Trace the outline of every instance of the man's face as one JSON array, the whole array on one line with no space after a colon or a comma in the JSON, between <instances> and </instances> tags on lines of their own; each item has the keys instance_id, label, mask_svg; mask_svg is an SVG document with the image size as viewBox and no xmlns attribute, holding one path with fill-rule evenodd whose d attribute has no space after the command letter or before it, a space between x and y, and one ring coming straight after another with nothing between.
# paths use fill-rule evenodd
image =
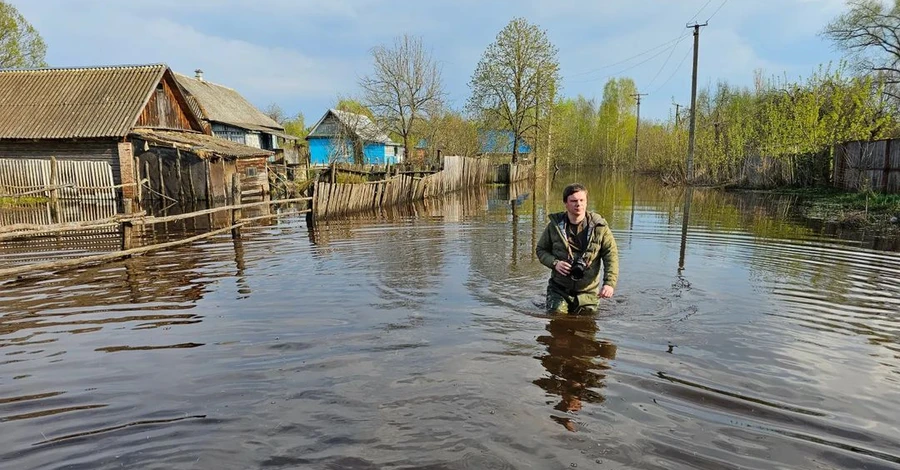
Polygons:
<instances>
[{"instance_id":1,"label":"man's face","mask_svg":"<svg viewBox=\"0 0 900 470\"><path fill-rule=\"evenodd\" d=\"M577 218L579 218L586 213L587 195L585 191L578 191L570 195L569 195L565 202L566 210L569 214Z\"/></svg>"}]
</instances>

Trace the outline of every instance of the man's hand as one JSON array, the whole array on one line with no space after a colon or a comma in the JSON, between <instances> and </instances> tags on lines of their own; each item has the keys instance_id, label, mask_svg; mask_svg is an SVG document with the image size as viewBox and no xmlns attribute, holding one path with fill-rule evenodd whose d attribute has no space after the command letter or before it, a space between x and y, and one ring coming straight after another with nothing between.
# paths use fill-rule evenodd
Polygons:
<instances>
[{"instance_id":1,"label":"man's hand","mask_svg":"<svg viewBox=\"0 0 900 470\"><path fill-rule=\"evenodd\" d=\"M614 288L608 285L604 285L601 290L599 296L602 298L610 298L613 296L614 292Z\"/></svg>"},{"instance_id":2,"label":"man's hand","mask_svg":"<svg viewBox=\"0 0 900 470\"><path fill-rule=\"evenodd\" d=\"M566 261L560 260L556 262L554 269L555 271L564 276L568 276L570 274L571 264Z\"/></svg>"}]
</instances>

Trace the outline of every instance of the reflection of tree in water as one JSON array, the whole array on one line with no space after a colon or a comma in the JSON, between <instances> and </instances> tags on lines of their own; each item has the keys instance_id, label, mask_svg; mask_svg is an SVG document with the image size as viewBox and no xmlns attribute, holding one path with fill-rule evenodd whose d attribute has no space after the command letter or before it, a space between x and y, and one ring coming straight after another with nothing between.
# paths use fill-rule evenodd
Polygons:
<instances>
[{"instance_id":1,"label":"reflection of tree in water","mask_svg":"<svg viewBox=\"0 0 900 470\"><path fill-rule=\"evenodd\" d=\"M550 334L539 336L537 341L546 346L547 353L539 358L549 375L533 381L549 394L559 396L560 400L553 408L570 415L581 410L584 402L593 403L602 403L606 398L597 391L606 385L602 382L607 375L601 372L610 368L606 361L615 359L617 348L614 344L596 339L597 328L594 316L556 316L550 320L546 328ZM554 414L550 417L570 431L575 431L575 424L571 416L559 416Z\"/></svg>"}]
</instances>

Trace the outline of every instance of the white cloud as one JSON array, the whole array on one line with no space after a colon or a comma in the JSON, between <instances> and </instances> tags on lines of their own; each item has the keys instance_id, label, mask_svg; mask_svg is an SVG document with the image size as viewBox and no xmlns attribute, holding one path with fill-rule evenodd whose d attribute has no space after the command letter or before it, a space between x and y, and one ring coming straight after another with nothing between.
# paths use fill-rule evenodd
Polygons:
<instances>
[{"instance_id":1,"label":"white cloud","mask_svg":"<svg viewBox=\"0 0 900 470\"><path fill-rule=\"evenodd\" d=\"M420 34L442 64L451 101L461 106L468 96L467 82L481 53L513 16L522 16L548 30L551 39L559 48L566 95L600 96L606 76L635 64L637 60L587 74L581 73L628 57L690 31L684 25L708 0L579 1L507 0L481 3L473 0L445 1L330 0L325 2L308 0L134 0L113 2L102 0L11 0L48 40L50 64L59 65L165 62L184 74L202 67L208 79L236 89L260 106L276 100L287 110L302 109L309 115L318 114L338 96L356 95L356 79L369 71L368 49L401 33ZM845 8L842 0L729 0L701 34L701 85L725 79L737 85L751 85L754 69L761 68L772 74L806 75L820 63L836 56L817 34L823 26ZM665 117L672 96L684 101L689 93L690 61L682 62L692 38L685 38L662 68L670 50L623 73L634 78L640 87L657 88L671 76L672 80L647 100L647 115ZM723 3L713 0L695 17L702 22ZM680 62L683 68L673 75Z\"/></svg>"}]
</instances>

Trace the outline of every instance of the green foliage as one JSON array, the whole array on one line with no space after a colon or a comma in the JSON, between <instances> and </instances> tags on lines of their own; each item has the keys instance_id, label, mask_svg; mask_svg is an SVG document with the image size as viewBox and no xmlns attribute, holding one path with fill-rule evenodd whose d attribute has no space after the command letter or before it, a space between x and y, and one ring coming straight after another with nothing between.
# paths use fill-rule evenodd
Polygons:
<instances>
[{"instance_id":1,"label":"green foliage","mask_svg":"<svg viewBox=\"0 0 900 470\"><path fill-rule=\"evenodd\" d=\"M518 141L526 139L545 121L552 104L555 100L556 86L559 80L558 52L544 30L522 18L515 18L500 32L493 43L488 46L478 64L470 82L471 94L467 106L470 112L479 117L485 127L512 131L514 136L513 162L518 158Z\"/></svg>"},{"instance_id":2,"label":"green foliage","mask_svg":"<svg viewBox=\"0 0 900 470\"><path fill-rule=\"evenodd\" d=\"M345 184L358 184L367 182L368 180L365 176L357 174L349 173L345 173L338 171L335 176L336 176L336 183Z\"/></svg>"},{"instance_id":3,"label":"green foliage","mask_svg":"<svg viewBox=\"0 0 900 470\"><path fill-rule=\"evenodd\" d=\"M301 139L305 138L309 131L305 124L305 118L302 112L298 112L294 117L286 119L281 123L284 127L286 133L297 137Z\"/></svg>"},{"instance_id":4,"label":"green foliage","mask_svg":"<svg viewBox=\"0 0 900 470\"><path fill-rule=\"evenodd\" d=\"M835 144L849 141L887 138L897 133L897 109L884 99L883 88L871 78L849 75L844 64L834 68L822 68L803 82L788 82L777 78L765 79L758 73L755 90L720 83L713 89L699 90L697 99L694 167L698 181L710 183L738 183L755 185L808 184L826 178L830 162L830 152ZM628 79L615 79L607 82L599 108L592 100L581 97L560 100L554 107L553 132L555 143L554 153L562 163L578 166L601 166L629 168L662 174L666 179L683 180L688 136L687 110L677 121L674 115L664 122L641 121L638 159L634 162L634 134L636 126L634 83Z\"/></svg>"},{"instance_id":5,"label":"green foliage","mask_svg":"<svg viewBox=\"0 0 900 470\"><path fill-rule=\"evenodd\" d=\"M0 68L25 68L46 67L45 57L46 53L46 45L40 35L12 5L4 1L0 0Z\"/></svg>"},{"instance_id":6,"label":"green foliage","mask_svg":"<svg viewBox=\"0 0 900 470\"><path fill-rule=\"evenodd\" d=\"M375 118L374 113L366 106L362 103L353 99L344 98L339 100L335 106L335 109L349 112L366 116L374 122Z\"/></svg>"}]
</instances>

